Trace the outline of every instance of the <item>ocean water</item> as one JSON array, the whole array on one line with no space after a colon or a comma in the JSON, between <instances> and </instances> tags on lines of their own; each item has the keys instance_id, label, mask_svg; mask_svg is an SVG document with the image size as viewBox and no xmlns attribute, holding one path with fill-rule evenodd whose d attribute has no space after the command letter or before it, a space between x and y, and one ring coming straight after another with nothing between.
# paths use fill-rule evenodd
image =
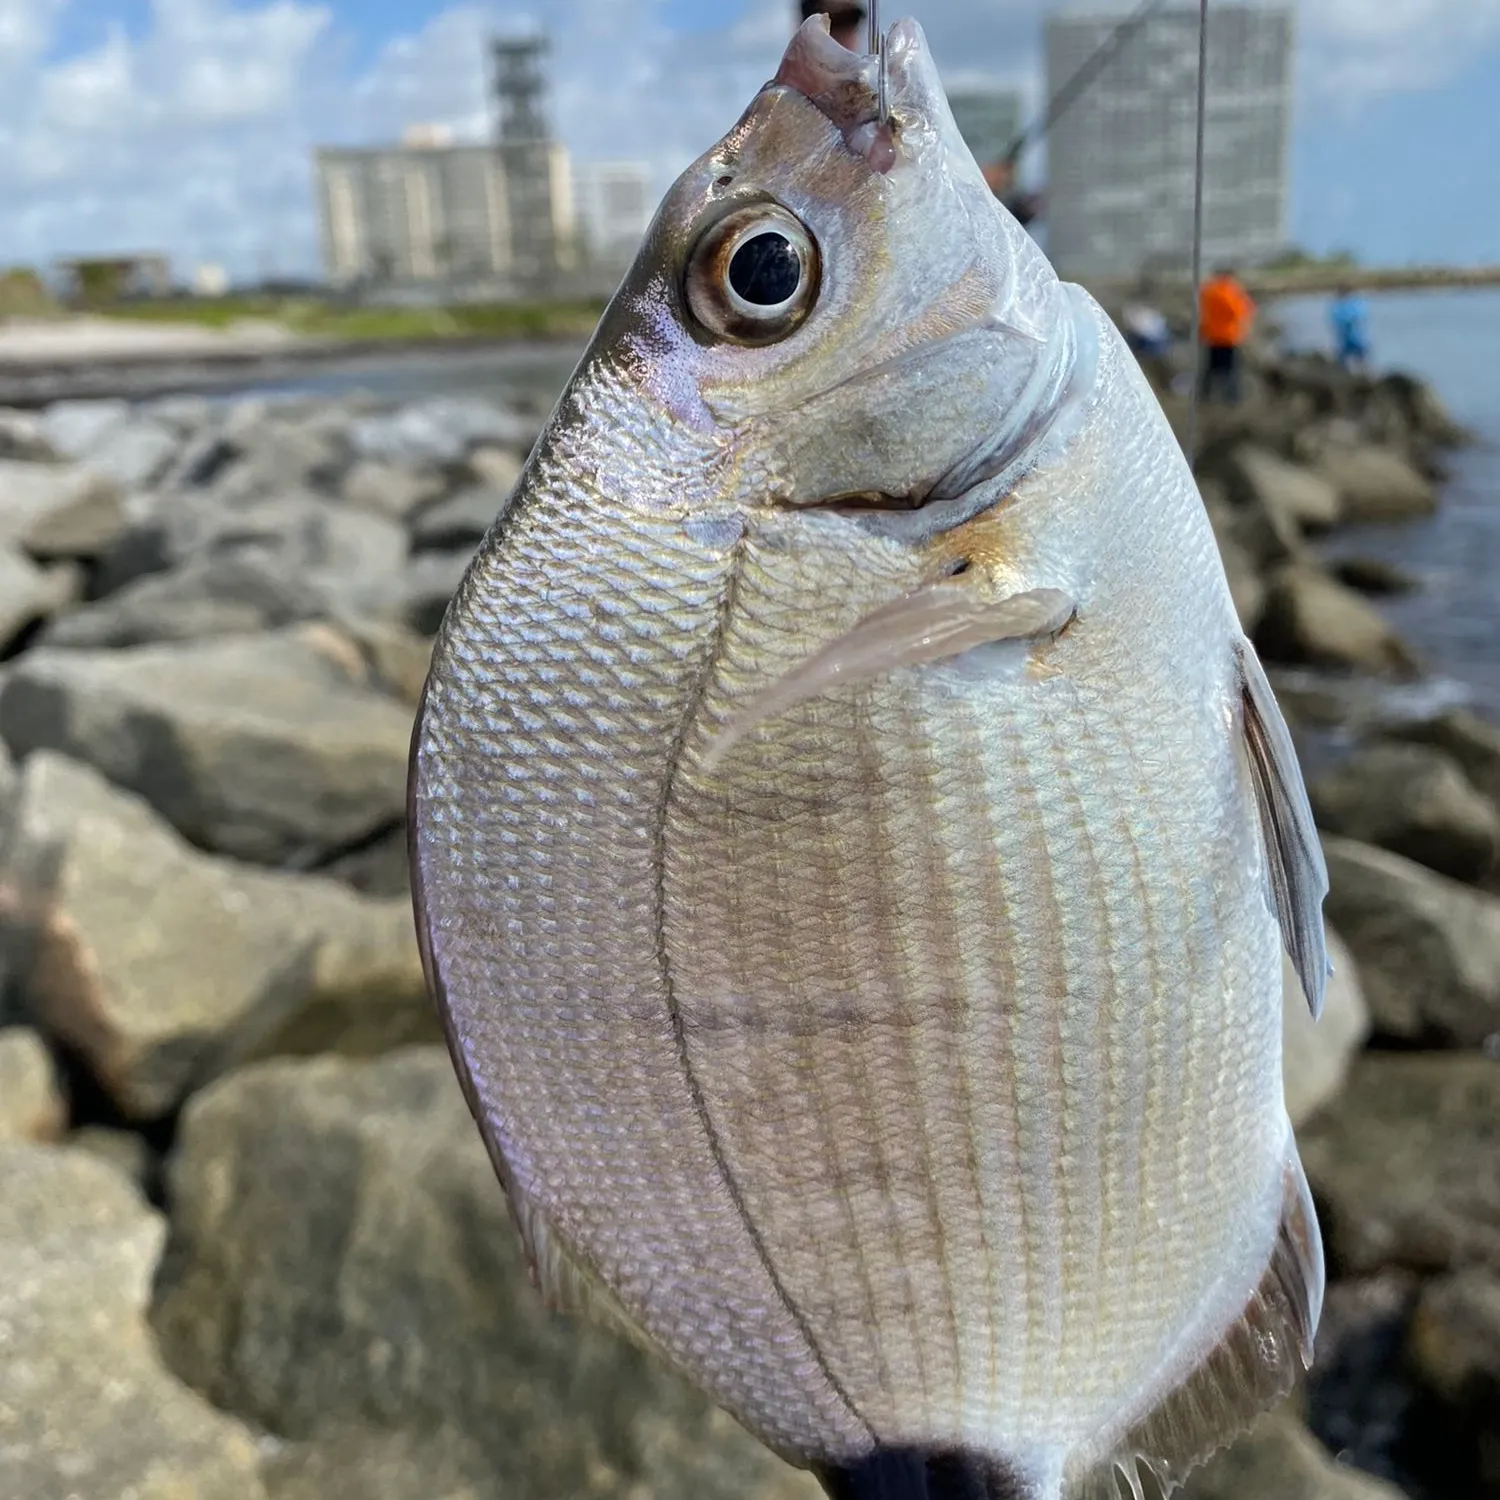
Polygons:
<instances>
[{"instance_id":1,"label":"ocean water","mask_svg":"<svg viewBox=\"0 0 1500 1500\"><path fill-rule=\"evenodd\" d=\"M1420 591L1378 603L1384 614L1421 656L1433 679L1425 691L1429 702L1464 701L1491 719L1500 720L1500 289L1382 293L1370 297L1370 328L1376 369L1402 369L1429 381L1454 417L1474 434L1473 445L1453 452L1437 515L1423 521L1341 531L1324 549L1331 555L1366 555L1395 562L1421 578ZM1328 348L1326 297L1286 299L1269 309L1291 348Z\"/></svg>"}]
</instances>

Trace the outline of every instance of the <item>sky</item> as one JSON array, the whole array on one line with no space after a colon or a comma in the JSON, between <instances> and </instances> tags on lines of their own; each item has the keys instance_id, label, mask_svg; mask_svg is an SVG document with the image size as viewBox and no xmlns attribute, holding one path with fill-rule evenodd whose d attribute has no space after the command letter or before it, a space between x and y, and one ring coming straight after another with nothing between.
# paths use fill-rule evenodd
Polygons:
<instances>
[{"instance_id":1,"label":"sky","mask_svg":"<svg viewBox=\"0 0 1500 1500\"><path fill-rule=\"evenodd\" d=\"M649 162L657 191L727 128L773 69L789 31L793 0L530 0L285 0L0 0L0 264L44 265L59 255L166 250L182 275L203 261L226 265L237 278L314 273L318 261L310 152L315 144L370 144L395 139L409 122L444 123L461 138L482 139L488 130L484 38L545 23L553 39L551 112L561 137L580 160L624 157ZM1311 251L1351 250L1370 263L1500 261L1500 0L1300 0L1291 177L1290 238ZM1057 0L886 0L887 22L910 10L924 24L946 82L1013 82L1039 102L1041 16Z\"/></svg>"}]
</instances>

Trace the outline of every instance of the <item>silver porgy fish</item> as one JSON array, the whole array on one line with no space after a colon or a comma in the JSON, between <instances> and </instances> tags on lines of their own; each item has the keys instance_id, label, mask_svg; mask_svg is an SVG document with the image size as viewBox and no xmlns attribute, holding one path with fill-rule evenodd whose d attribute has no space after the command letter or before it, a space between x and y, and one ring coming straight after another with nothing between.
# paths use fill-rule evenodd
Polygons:
<instances>
[{"instance_id":1,"label":"silver porgy fish","mask_svg":"<svg viewBox=\"0 0 1500 1500\"><path fill-rule=\"evenodd\" d=\"M1167 1489L1286 1389L1310 1353L1324 1276L1317 1230L1282 1098L1279 1025L1284 944L1316 1009L1324 982L1322 859L1286 728L1234 611L1194 480L1136 364L1095 302L1063 282L990 193L956 131L918 26L903 20L887 36L890 123L876 119L873 61L838 48L815 16L733 130L678 180L446 617L414 743L411 828L419 929L460 1075L546 1294L630 1333L839 1497L1102 1497Z\"/></svg>"}]
</instances>

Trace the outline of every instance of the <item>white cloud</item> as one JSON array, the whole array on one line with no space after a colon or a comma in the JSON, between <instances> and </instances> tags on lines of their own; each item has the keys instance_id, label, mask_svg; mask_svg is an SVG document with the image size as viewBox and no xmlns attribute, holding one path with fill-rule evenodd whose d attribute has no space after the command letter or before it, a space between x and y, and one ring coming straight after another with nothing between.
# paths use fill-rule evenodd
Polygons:
<instances>
[{"instance_id":1,"label":"white cloud","mask_svg":"<svg viewBox=\"0 0 1500 1500\"><path fill-rule=\"evenodd\" d=\"M792 0L702 0L708 24L684 30L667 25L665 0L529 0L468 0L440 12L422 28L391 40L368 63L354 63L355 0L339 0L340 23L329 0L151 0L148 24L135 35L117 26L81 55L54 56L64 6L108 12L111 0L0 0L0 261L45 262L57 254L167 248L184 268L199 259L225 260L239 273L312 269L316 262L310 155L314 144L389 140L414 121L442 122L473 139L490 130L486 39L497 31L527 28L543 15L553 39L551 108L560 133L579 158L631 156L651 163L659 187L730 125L771 71L792 23ZM1500 0L1301 0L1301 87L1308 102L1354 107L1378 92L1436 86L1500 37ZM981 75L1022 85L1034 105L1040 98L1040 25L1048 0L926 0L918 9L946 78L967 83Z\"/></svg>"}]
</instances>

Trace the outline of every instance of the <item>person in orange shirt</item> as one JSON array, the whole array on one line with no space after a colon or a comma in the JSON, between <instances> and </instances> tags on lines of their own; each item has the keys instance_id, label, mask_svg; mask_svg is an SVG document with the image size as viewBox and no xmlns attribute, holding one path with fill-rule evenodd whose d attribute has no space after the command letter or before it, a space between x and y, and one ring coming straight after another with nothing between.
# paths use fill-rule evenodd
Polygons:
<instances>
[{"instance_id":1,"label":"person in orange shirt","mask_svg":"<svg viewBox=\"0 0 1500 1500\"><path fill-rule=\"evenodd\" d=\"M1201 287L1199 302L1199 338L1204 351L1200 390L1203 400L1211 399L1216 390L1222 389L1228 402L1237 404L1242 394L1242 373L1241 352L1253 325L1257 306L1231 268L1219 268Z\"/></svg>"}]
</instances>

